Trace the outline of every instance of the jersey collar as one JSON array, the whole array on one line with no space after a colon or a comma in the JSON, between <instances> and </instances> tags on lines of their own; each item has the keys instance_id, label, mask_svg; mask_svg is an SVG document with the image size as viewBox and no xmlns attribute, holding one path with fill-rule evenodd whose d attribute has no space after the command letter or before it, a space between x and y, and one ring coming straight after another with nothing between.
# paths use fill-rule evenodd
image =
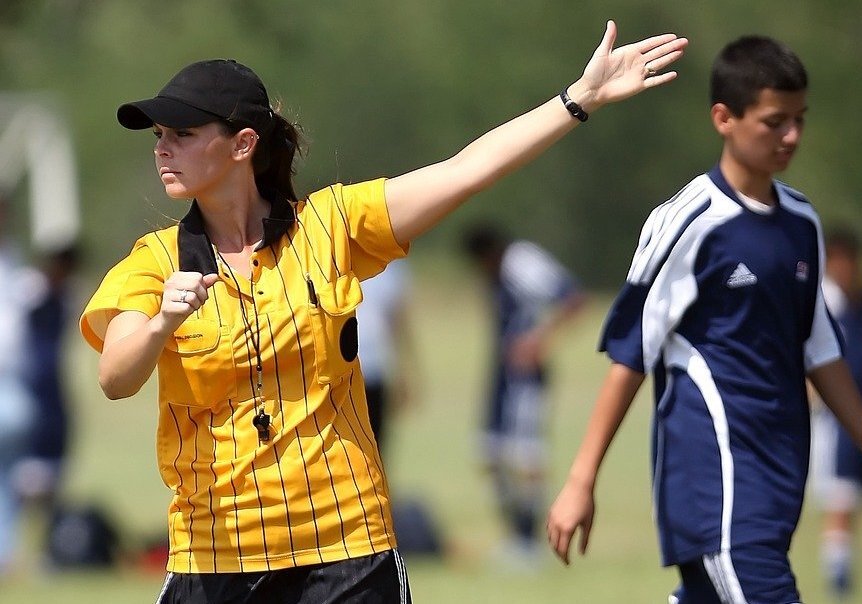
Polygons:
<instances>
[{"instance_id":1,"label":"jersey collar","mask_svg":"<svg viewBox=\"0 0 862 604\"><path fill-rule=\"evenodd\" d=\"M197 200L194 199L188 212L178 225L177 241L179 256L179 270L206 274L217 273L218 269L212 244L205 231L203 217ZM295 211L292 203L277 195L264 194L264 198L270 201L271 206L269 217L263 219L264 236L257 249L269 246L279 240L281 236L289 233L290 228L295 220Z\"/></svg>"},{"instance_id":2,"label":"jersey collar","mask_svg":"<svg viewBox=\"0 0 862 604\"><path fill-rule=\"evenodd\" d=\"M741 200L736 192L726 179L721 171L719 164L716 164L707 174L717 188L728 197L744 208L748 209L747 205ZM778 204L779 208L781 204L779 193L773 181L772 188L775 199L778 200Z\"/></svg>"}]
</instances>

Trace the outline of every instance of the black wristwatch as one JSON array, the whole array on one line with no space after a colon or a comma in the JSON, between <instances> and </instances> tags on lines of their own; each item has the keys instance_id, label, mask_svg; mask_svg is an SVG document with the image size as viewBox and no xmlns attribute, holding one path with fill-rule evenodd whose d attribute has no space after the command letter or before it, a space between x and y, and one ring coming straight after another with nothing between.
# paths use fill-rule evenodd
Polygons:
<instances>
[{"instance_id":1,"label":"black wristwatch","mask_svg":"<svg viewBox=\"0 0 862 604\"><path fill-rule=\"evenodd\" d=\"M586 122L589 116L587 112L585 112L581 106L570 98L567 91L569 87L565 87L562 91L559 96L566 108L572 116L582 122Z\"/></svg>"}]
</instances>

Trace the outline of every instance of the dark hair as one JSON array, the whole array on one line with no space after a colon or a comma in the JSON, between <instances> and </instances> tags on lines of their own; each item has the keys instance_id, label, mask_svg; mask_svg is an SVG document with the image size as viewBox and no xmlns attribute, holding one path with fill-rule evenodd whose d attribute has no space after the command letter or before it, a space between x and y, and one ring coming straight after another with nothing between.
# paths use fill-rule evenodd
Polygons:
<instances>
[{"instance_id":1,"label":"dark hair","mask_svg":"<svg viewBox=\"0 0 862 604\"><path fill-rule=\"evenodd\" d=\"M501 254L505 249L509 242L508 236L503 233L501 229L491 224L483 223L473 225L466 229L462 235L462 247L465 253L470 257L477 260L489 258Z\"/></svg>"},{"instance_id":2,"label":"dark hair","mask_svg":"<svg viewBox=\"0 0 862 604\"><path fill-rule=\"evenodd\" d=\"M724 47L715 60L712 67L710 92L712 104L721 103L725 104L735 116L742 116L746 108L754 104L760 91L767 89L789 92L794 92L807 89L808 84L807 73L798 56L785 45L771 38L760 36L744 36Z\"/></svg>"},{"instance_id":3,"label":"dark hair","mask_svg":"<svg viewBox=\"0 0 862 604\"><path fill-rule=\"evenodd\" d=\"M82 254L81 245L77 242L72 242L46 251L45 256L49 261L63 264L65 266L76 267L80 261Z\"/></svg>"},{"instance_id":4,"label":"dark hair","mask_svg":"<svg viewBox=\"0 0 862 604\"><path fill-rule=\"evenodd\" d=\"M265 198L272 194L283 197L292 202L299 201L292 181L296 171L294 163L297 153L302 155L302 137L300 124L290 121L279 113L277 108L273 108L273 126L265 134L261 134L253 159L253 166L257 188ZM222 121L227 131L233 135L244 127L228 121Z\"/></svg>"}]
</instances>

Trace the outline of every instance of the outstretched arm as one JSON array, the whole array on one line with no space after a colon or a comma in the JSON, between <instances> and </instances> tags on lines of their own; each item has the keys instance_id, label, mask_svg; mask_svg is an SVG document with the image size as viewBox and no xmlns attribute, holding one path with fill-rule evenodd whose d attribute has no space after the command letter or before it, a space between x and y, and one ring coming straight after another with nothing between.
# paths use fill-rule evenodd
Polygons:
<instances>
[{"instance_id":1,"label":"outstretched arm","mask_svg":"<svg viewBox=\"0 0 862 604\"><path fill-rule=\"evenodd\" d=\"M386 200L395 237L401 244L405 244L432 227L472 195L489 187L503 177L534 159L580 123L568 111L559 98L555 97L540 106L495 128L474 141L453 157L388 180L386 184ZM605 104L622 100L649 88L669 82L677 76L676 71L660 72L680 57L688 41L673 34L663 34L614 49L617 29L614 21L609 21L603 38L585 68L582 76L567 89L569 96L590 114Z\"/></svg>"},{"instance_id":2,"label":"outstretched arm","mask_svg":"<svg viewBox=\"0 0 862 604\"><path fill-rule=\"evenodd\" d=\"M587 548L594 515L594 489L600 465L645 376L622 364L614 363L606 376L588 424L586 434L569 472L566 482L550 509L547 524L547 532L550 545L563 562L568 565L570 544L577 530L581 531L578 551L583 555Z\"/></svg>"}]
</instances>

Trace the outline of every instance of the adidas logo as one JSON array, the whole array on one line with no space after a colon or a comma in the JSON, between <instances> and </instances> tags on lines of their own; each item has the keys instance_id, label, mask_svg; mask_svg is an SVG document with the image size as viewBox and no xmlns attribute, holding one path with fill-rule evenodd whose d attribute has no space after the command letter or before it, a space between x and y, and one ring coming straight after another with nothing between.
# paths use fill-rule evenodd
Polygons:
<instances>
[{"instance_id":1,"label":"adidas logo","mask_svg":"<svg viewBox=\"0 0 862 604\"><path fill-rule=\"evenodd\" d=\"M748 286L756 284L758 280L756 276L748 268L744 263L739 263L727 281L727 286L731 288L736 288Z\"/></svg>"}]
</instances>

